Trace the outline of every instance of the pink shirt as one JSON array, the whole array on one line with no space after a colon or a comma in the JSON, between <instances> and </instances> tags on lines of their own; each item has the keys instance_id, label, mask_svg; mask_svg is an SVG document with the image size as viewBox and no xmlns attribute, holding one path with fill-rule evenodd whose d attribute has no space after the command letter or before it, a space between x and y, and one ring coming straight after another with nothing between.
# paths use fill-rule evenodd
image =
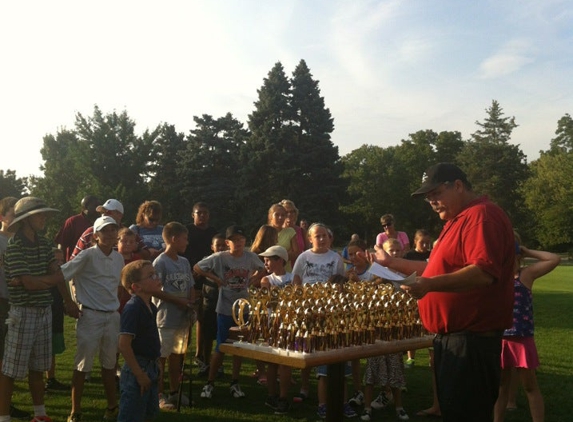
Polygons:
<instances>
[{"instance_id":1,"label":"pink shirt","mask_svg":"<svg viewBox=\"0 0 573 422\"><path fill-rule=\"evenodd\" d=\"M397 240L401 243L403 251L408 245L408 248L410 244L408 237L406 233L404 232L399 232L401 231L397 232ZM385 232L382 232L377 235L376 241L376 245L380 246L381 247L384 242L389 238Z\"/></svg>"}]
</instances>

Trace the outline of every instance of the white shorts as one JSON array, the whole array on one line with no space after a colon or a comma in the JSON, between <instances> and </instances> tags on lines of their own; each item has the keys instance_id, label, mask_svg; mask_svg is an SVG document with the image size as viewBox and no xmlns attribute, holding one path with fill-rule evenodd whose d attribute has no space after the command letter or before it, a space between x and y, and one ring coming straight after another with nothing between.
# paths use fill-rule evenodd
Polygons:
<instances>
[{"instance_id":1,"label":"white shorts","mask_svg":"<svg viewBox=\"0 0 573 422\"><path fill-rule=\"evenodd\" d=\"M158 328L161 345L161 357L165 358L172 354L185 354L187 350L189 330L189 326L185 327L177 328L168 328L162 327Z\"/></svg>"},{"instance_id":2,"label":"white shorts","mask_svg":"<svg viewBox=\"0 0 573 422\"><path fill-rule=\"evenodd\" d=\"M116 355L118 351L118 341L120 321L120 316L118 312L104 312L87 309L84 307L82 310L82 315L78 320L76 326L77 348L75 357L74 368L81 372L91 372L96 354L99 349L99 358L102 368L107 369L114 369L116 364Z\"/></svg>"}]
</instances>

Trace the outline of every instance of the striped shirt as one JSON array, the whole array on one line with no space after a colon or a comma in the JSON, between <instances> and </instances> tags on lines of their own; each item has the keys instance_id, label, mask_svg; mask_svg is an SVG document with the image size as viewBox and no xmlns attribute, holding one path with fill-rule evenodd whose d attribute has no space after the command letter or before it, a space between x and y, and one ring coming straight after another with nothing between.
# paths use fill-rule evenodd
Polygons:
<instances>
[{"instance_id":1,"label":"striped shirt","mask_svg":"<svg viewBox=\"0 0 573 422\"><path fill-rule=\"evenodd\" d=\"M36 241L31 241L23 235L22 231L19 231L9 240L4 259L6 278L8 281L15 277L28 275L29 276L42 276L47 274L48 267L55 259L52 250L53 246L45 237L36 235ZM49 289L30 291L26 290L21 284L17 286L8 286L10 304L13 306L36 307L48 306L52 304L52 296Z\"/></svg>"}]
</instances>

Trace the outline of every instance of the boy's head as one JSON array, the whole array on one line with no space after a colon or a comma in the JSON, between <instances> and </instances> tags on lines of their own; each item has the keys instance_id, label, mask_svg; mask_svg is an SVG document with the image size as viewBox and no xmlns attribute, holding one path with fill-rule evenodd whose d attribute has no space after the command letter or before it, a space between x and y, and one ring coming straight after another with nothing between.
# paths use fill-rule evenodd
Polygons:
<instances>
[{"instance_id":1,"label":"boy's head","mask_svg":"<svg viewBox=\"0 0 573 422\"><path fill-rule=\"evenodd\" d=\"M118 224L114 218L106 215L107 216L102 216L96 219L93 226L93 237L96 242L101 246L113 247L117 243L118 231Z\"/></svg>"},{"instance_id":2,"label":"boy's head","mask_svg":"<svg viewBox=\"0 0 573 422\"><path fill-rule=\"evenodd\" d=\"M14 218L14 207L18 200L17 198L13 197L4 197L0 202L0 214L1 230L6 231L12 222Z\"/></svg>"},{"instance_id":3,"label":"boy's head","mask_svg":"<svg viewBox=\"0 0 573 422\"><path fill-rule=\"evenodd\" d=\"M137 294L142 292L149 293L149 294L161 290L161 283L155 272L154 268L151 262L146 260L138 260L125 265L121 272L121 283L124 288L131 293Z\"/></svg>"},{"instance_id":4,"label":"boy's head","mask_svg":"<svg viewBox=\"0 0 573 422\"><path fill-rule=\"evenodd\" d=\"M276 272L277 267L284 269L284 267L288 261L288 254L287 250L283 247L279 245L275 245L268 248L263 252L258 255L264 258L265 267L270 274Z\"/></svg>"},{"instance_id":5,"label":"boy's head","mask_svg":"<svg viewBox=\"0 0 573 422\"><path fill-rule=\"evenodd\" d=\"M209 209L206 203L202 202L198 202L193 205L192 213L193 223L196 227L205 228L208 226L210 215Z\"/></svg>"},{"instance_id":6,"label":"boy's head","mask_svg":"<svg viewBox=\"0 0 573 422\"><path fill-rule=\"evenodd\" d=\"M419 229L415 232L414 239L414 246L416 251L421 252L425 252L429 250L431 242L431 238L429 232L424 229Z\"/></svg>"},{"instance_id":7,"label":"boy's head","mask_svg":"<svg viewBox=\"0 0 573 422\"><path fill-rule=\"evenodd\" d=\"M402 255L402 246L399 240L398 240L394 238L389 238L384 242L382 246L385 252L391 256L394 257L401 257Z\"/></svg>"},{"instance_id":8,"label":"boy's head","mask_svg":"<svg viewBox=\"0 0 573 422\"><path fill-rule=\"evenodd\" d=\"M34 231L42 230L45 226L48 215L55 212L59 212L59 210L47 207L46 203L40 198L30 196L22 198L15 203L14 208L14 218L8 227L12 231L17 230L20 224L29 226Z\"/></svg>"},{"instance_id":9,"label":"boy's head","mask_svg":"<svg viewBox=\"0 0 573 422\"><path fill-rule=\"evenodd\" d=\"M353 240L348 244L347 248L348 252L348 256L353 265L358 266L362 265L367 264L367 260L365 259L364 254L366 252L367 248L366 242L360 239L356 239L358 240ZM363 253L363 255L358 255L359 251Z\"/></svg>"},{"instance_id":10,"label":"boy's head","mask_svg":"<svg viewBox=\"0 0 573 422\"><path fill-rule=\"evenodd\" d=\"M244 231L242 227L236 225L232 225L227 228L226 233L226 243L229 248L231 253L236 252L241 252L244 248L246 241L246 236Z\"/></svg>"},{"instance_id":11,"label":"boy's head","mask_svg":"<svg viewBox=\"0 0 573 422\"><path fill-rule=\"evenodd\" d=\"M162 234L163 239L166 245L172 248L179 253L183 253L188 245L188 229L182 224L178 222L169 222L164 226Z\"/></svg>"},{"instance_id":12,"label":"boy's head","mask_svg":"<svg viewBox=\"0 0 573 422\"><path fill-rule=\"evenodd\" d=\"M225 237L221 234L219 233L214 236L213 237L211 243L211 250L215 253L224 251L228 249L225 239Z\"/></svg>"},{"instance_id":13,"label":"boy's head","mask_svg":"<svg viewBox=\"0 0 573 422\"><path fill-rule=\"evenodd\" d=\"M124 227L119 230L118 235L118 251L121 253L127 253L134 252L137 248L137 238L136 233L126 227Z\"/></svg>"},{"instance_id":14,"label":"boy's head","mask_svg":"<svg viewBox=\"0 0 573 422\"><path fill-rule=\"evenodd\" d=\"M97 207L96 211L106 216L110 216L115 219L118 224L121 223L124 213L124 208L122 204L118 200L114 199L108 199L104 204Z\"/></svg>"}]
</instances>

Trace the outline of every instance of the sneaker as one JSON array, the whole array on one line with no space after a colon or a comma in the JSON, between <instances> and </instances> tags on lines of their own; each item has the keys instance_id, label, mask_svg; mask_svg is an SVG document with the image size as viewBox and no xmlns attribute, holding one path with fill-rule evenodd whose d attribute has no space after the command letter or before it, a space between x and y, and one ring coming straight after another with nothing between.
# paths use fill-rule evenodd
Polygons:
<instances>
[{"instance_id":1,"label":"sneaker","mask_svg":"<svg viewBox=\"0 0 573 422\"><path fill-rule=\"evenodd\" d=\"M45 391L68 391L70 390L70 386L62 383L57 380L57 379L53 378L49 378L46 382L45 387Z\"/></svg>"},{"instance_id":2,"label":"sneaker","mask_svg":"<svg viewBox=\"0 0 573 422\"><path fill-rule=\"evenodd\" d=\"M278 397L274 396L268 396L264 404L268 407L274 410L276 410L278 406Z\"/></svg>"},{"instance_id":3,"label":"sneaker","mask_svg":"<svg viewBox=\"0 0 573 422\"><path fill-rule=\"evenodd\" d=\"M201 398L211 399L213 395L214 386L211 384L206 384L203 388L201 394Z\"/></svg>"},{"instance_id":4,"label":"sneaker","mask_svg":"<svg viewBox=\"0 0 573 422\"><path fill-rule=\"evenodd\" d=\"M308 399L308 394L302 391L293 397L293 402L298 403L300 403Z\"/></svg>"},{"instance_id":5,"label":"sneaker","mask_svg":"<svg viewBox=\"0 0 573 422\"><path fill-rule=\"evenodd\" d=\"M287 414L290 409L290 405L286 399L282 399L278 398L277 406L274 413L277 415L283 415Z\"/></svg>"},{"instance_id":6,"label":"sneaker","mask_svg":"<svg viewBox=\"0 0 573 422\"><path fill-rule=\"evenodd\" d=\"M412 368L415 364L415 360L410 358L408 358L405 363L405 367L408 368Z\"/></svg>"},{"instance_id":7,"label":"sneaker","mask_svg":"<svg viewBox=\"0 0 573 422\"><path fill-rule=\"evenodd\" d=\"M67 422L81 422L82 418L81 413L73 413L69 415L67 419Z\"/></svg>"},{"instance_id":8,"label":"sneaker","mask_svg":"<svg viewBox=\"0 0 573 422\"><path fill-rule=\"evenodd\" d=\"M206 365L203 367L199 367L197 375L199 376L197 377L207 377L209 374L210 365Z\"/></svg>"},{"instance_id":9,"label":"sneaker","mask_svg":"<svg viewBox=\"0 0 573 422\"><path fill-rule=\"evenodd\" d=\"M116 406L112 409L106 408L103 418L103 421L109 422L113 422L117 421L118 413L119 415L119 410L118 406Z\"/></svg>"},{"instance_id":10,"label":"sneaker","mask_svg":"<svg viewBox=\"0 0 573 422\"><path fill-rule=\"evenodd\" d=\"M353 406L357 407L362 405L364 400L364 394L360 391L356 391L352 397L348 400L348 403Z\"/></svg>"},{"instance_id":11,"label":"sneaker","mask_svg":"<svg viewBox=\"0 0 573 422\"><path fill-rule=\"evenodd\" d=\"M32 417L31 413L17 408L11 404L10 407L9 414L11 418L20 419L29 419Z\"/></svg>"},{"instance_id":12,"label":"sneaker","mask_svg":"<svg viewBox=\"0 0 573 422\"><path fill-rule=\"evenodd\" d=\"M375 400L371 402L371 407L376 410L383 409L392 401L392 396L388 397L387 393L383 391L379 394Z\"/></svg>"},{"instance_id":13,"label":"sneaker","mask_svg":"<svg viewBox=\"0 0 573 422\"><path fill-rule=\"evenodd\" d=\"M175 407L177 406L178 397L178 393L172 393L174 394L170 394L167 400L170 403ZM181 394L181 401L180 405L184 407L188 407L190 402L189 403L189 399L185 394Z\"/></svg>"},{"instance_id":14,"label":"sneaker","mask_svg":"<svg viewBox=\"0 0 573 422\"><path fill-rule=\"evenodd\" d=\"M364 421L371 421L372 419L372 411L371 409L367 409L365 408L362 413L360 417L361 420Z\"/></svg>"},{"instance_id":15,"label":"sneaker","mask_svg":"<svg viewBox=\"0 0 573 422\"><path fill-rule=\"evenodd\" d=\"M349 403L345 403L343 407L343 413L345 417L350 418L356 417L357 415L356 411L355 411Z\"/></svg>"},{"instance_id":16,"label":"sneaker","mask_svg":"<svg viewBox=\"0 0 573 422\"><path fill-rule=\"evenodd\" d=\"M326 404L320 404L318 407L317 411L317 415L322 419L325 419L326 417Z\"/></svg>"},{"instance_id":17,"label":"sneaker","mask_svg":"<svg viewBox=\"0 0 573 422\"><path fill-rule=\"evenodd\" d=\"M403 408L396 410L396 414L397 416L400 420L405 421L409 420L409 416L408 415Z\"/></svg>"},{"instance_id":18,"label":"sneaker","mask_svg":"<svg viewBox=\"0 0 573 422\"><path fill-rule=\"evenodd\" d=\"M45 415L43 416L36 416L30 421L33 422L52 422L52 419L49 417Z\"/></svg>"},{"instance_id":19,"label":"sneaker","mask_svg":"<svg viewBox=\"0 0 573 422\"><path fill-rule=\"evenodd\" d=\"M233 383L230 387L230 394L235 398L241 398L245 397L245 393L243 392L242 391L238 383Z\"/></svg>"},{"instance_id":20,"label":"sneaker","mask_svg":"<svg viewBox=\"0 0 573 422\"><path fill-rule=\"evenodd\" d=\"M169 399L169 397L164 394L160 393L159 396L159 405L160 409L171 410L175 408L175 406Z\"/></svg>"}]
</instances>

